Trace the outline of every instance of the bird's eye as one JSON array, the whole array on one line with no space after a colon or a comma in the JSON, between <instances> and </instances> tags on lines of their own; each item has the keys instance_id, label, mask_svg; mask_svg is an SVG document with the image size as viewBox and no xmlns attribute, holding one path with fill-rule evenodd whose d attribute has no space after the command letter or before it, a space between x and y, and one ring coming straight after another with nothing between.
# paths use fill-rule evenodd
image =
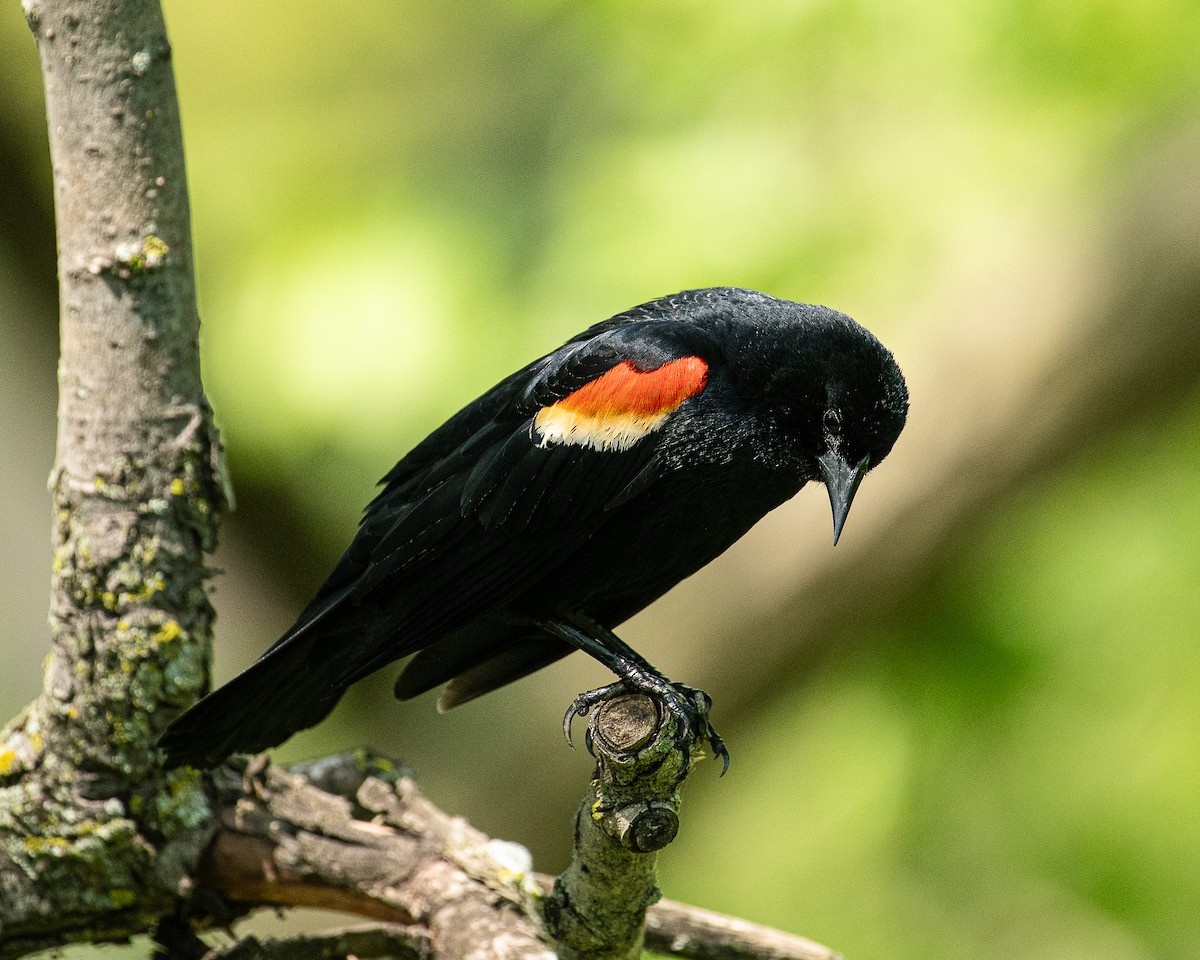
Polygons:
<instances>
[{"instance_id":1,"label":"bird's eye","mask_svg":"<svg viewBox=\"0 0 1200 960\"><path fill-rule=\"evenodd\" d=\"M831 434L835 434L841 431L842 419L840 412L832 408L826 410L823 416L823 424L826 431Z\"/></svg>"}]
</instances>

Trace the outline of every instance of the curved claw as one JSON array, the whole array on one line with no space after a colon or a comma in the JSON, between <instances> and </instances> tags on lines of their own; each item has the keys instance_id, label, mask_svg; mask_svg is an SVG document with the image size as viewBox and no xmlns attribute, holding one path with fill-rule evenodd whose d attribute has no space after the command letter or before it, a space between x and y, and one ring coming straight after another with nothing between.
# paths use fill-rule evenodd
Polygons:
<instances>
[{"instance_id":1,"label":"curved claw","mask_svg":"<svg viewBox=\"0 0 1200 960\"><path fill-rule=\"evenodd\" d=\"M713 702L711 696L704 691L684 684L674 684L675 690L686 697L677 712L680 722L681 736L686 736L690 730L693 717L703 725L704 737L708 742L713 756L722 760L721 777L727 772L730 764L730 756L724 742L708 718ZM677 705L672 703L667 705L673 708Z\"/></svg>"},{"instance_id":2,"label":"curved claw","mask_svg":"<svg viewBox=\"0 0 1200 960\"><path fill-rule=\"evenodd\" d=\"M714 756L720 758L722 762L722 770L720 776L723 777L728 771L730 764L730 755L722 739L711 723L707 723L707 737L710 748Z\"/></svg>"},{"instance_id":3,"label":"curved claw","mask_svg":"<svg viewBox=\"0 0 1200 960\"><path fill-rule=\"evenodd\" d=\"M586 717L595 705L615 695L627 692L630 688L626 681L622 680L605 686L579 694L572 702L565 714L563 720L563 732L568 745L574 749L572 734L572 724L575 717ZM589 733L588 749L591 753L590 737Z\"/></svg>"},{"instance_id":4,"label":"curved claw","mask_svg":"<svg viewBox=\"0 0 1200 960\"><path fill-rule=\"evenodd\" d=\"M572 737L572 724L577 712L574 702L568 708L564 715L563 722L563 729L564 737L568 745L571 749L575 749Z\"/></svg>"}]
</instances>

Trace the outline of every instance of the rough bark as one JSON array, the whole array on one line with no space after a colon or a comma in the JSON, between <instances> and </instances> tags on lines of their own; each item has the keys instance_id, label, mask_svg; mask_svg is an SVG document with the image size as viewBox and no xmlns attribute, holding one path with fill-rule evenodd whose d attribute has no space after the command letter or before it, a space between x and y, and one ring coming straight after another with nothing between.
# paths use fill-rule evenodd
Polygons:
<instances>
[{"instance_id":1,"label":"rough bark","mask_svg":"<svg viewBox=\"0 0 1200 960\"><path fill-rule=\"evenodd\" d=\"M572 862L558 879L543 911L562 960L631 960L642 955L646 908L661 896L656 884L656 853L674 839L678 831L679 788L691 768L694 739L677 737L675 717L664 718L652 699L641 695L621 697L602 703L590 720L589 734L599 761L590 788L576 814Z\"/></svg>"},{"instance_id":2,"label":"rough bark","mask_svg":"<svg viewBox=\"0 0 1200 960\"><path fill-rule=\"evenodd\" d=\"M265 939L249 936L223 949L214 949L203 954L200 960L268 960L273 957L282 960L347 960L350 956L362 960L429 960L433 955L433 947L427 939L407 928L394 925L359 925L324 932L320 934Z\"/></svg>"},{"instance_id":3,"label":"rough bark","mask_svg":"<svg viewBox=\"0 0 1200 960\"><path fill-rule=\"evenodd\" d=\"M315 773L338 785L339 793L326 792L298 773L289 773L255 759L241 774L227 770L216 779L219 830L198 875L200 884L241 908L266 905L324 907L401 924L436 946L439 957L505 960L553 955L536 912L537 890L527 852L516 845L492 840L426 801L409 778L392 774L390 763L350 756L325 762Z\"/></svg>"},{"instance_id":4,"label":"rough bark","mask_svg":"<svg viewBox=\"0 0 1200 960\"><path fill-rule=\"evenodd\" d=\"M225 497L219 469L220 447L201 388L183 152L167 41L158 4L123 0L69 4L27 0L25 11L37 39L45 79L58 226L61 321L59 440L52 482L55 552L51 616L52 645L42 694L0 733L0 956L45 944L46 929L57 929L59 941L145 926L169 905L203 844L207 802L194 773L157 777L152 744L161 727L207 683L212 614L204 589L204 550L212 548Z\"/></svg>"},{"instance_id":5,"label":"rough bark","mask_svg":"<svg viewBox=\"0 0 1200 960\"><path fill-rule=\"evenodd\" d=\"M577 846L571 867L558 881L533 873L528 853L515 844L492 840L428 802L409 777L390 761L360 753L327 758L285 771L256 760L246 765L229 765L215 778L218 831L199 874L192 910L217 923L257 906L316 906L386 921L375 943L385 956L399 936L405 949L430 949L440 957L544 957L550 952L549 938L565 926L569 944L556 944L557 955L599 957L631 952L645 919L647 946L664 953L704 960L834 960L834 952L809 940L671 901L654 902L653 853L635 853L624 847L638 831L639 813L654 803L673 808L689 748L660 740L655 714L651 747L639 755L600 760L597 781L581 809L581 819L595 827L593 837ZM234 953L229 956L292 956L289 949L323 951L342 933L291 938L256 945L263 953ZM618 872L629 858L642 858L642 865ZM661 776L654 767L656 758L663 759Z\"/></svg>"}]
</instances>

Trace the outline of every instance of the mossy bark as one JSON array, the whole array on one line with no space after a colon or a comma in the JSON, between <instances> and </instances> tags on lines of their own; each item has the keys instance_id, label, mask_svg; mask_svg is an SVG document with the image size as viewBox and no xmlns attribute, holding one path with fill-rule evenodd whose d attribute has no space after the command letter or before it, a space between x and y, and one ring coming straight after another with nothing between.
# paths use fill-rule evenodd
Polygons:
<instances>
[{"instance_id":1,"label":"mossy bark","mask_svg":"<svg viewBox=\"0 0 1200 960\"><path fill-rule=\"evenodd\" d=\"M218 520L226 504L217 435L201 388L189 221L181 133L165 29L157 0L27 0L25 10L39 48L45 80L58 226L61 354L58 449L52 478L54 558L50 647L42 693L0 735L0 957L109 929L116 938L141 929L169 906L204 845L208 802L195 774L158 775L153 744L164 725L207 686L213 614L205 592L205 553L214 547Z\"/></svg>"},{"instance_id":2,"label":"mossy bark","mask_svg":"<svg viewBox=\"0 0 1200 960\"><path fill-rule=\"evenodd\" d=\"M577 812L571 864L556 880L542 912L561 960L635 960L642 955L647 908L661 897L657 884L657 852L670 843L678 832L679 789L695 762L696 733L679 737L678 718L661 710L651 698L639 694L618 697L602 702L589 721L589 732L598 762L591 786Z\"/></svg>"}]
</instances>

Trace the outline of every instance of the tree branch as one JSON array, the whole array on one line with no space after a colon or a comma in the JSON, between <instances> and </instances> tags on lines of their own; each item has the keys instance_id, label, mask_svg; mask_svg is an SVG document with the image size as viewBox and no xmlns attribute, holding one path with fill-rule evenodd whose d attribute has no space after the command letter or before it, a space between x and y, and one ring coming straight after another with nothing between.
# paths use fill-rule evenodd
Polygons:
<instances>
[{"instance_id":1,"label":"tree branch","mask_svg":"<svg viewBox=\"0 0 1200 960\"><path fill-rule=\"evenodd\" d=\"M641 694L605 700L594 713L587 729L598 760L591 786L576 814L572 860L543 906L546 922L563 960L632 960L642 954L646 908L661 896L656 883L656 852L671 842L678 832L679 788L691 768L697 732L680 737L675 716L663 713L655 701Z\"/></svg>"},{"instance_id":2,"label":"tree branch","mask_svg":"<svg viewBox=\"0 0 1200 960\"><path fill-rule=\"evenodd\" d=\"M328 758L285 771L257 759L240 768L229 764L216 779L219 829L197 879L207 892L218 894L235 912L257 906L318 906L388 921L387 930L399 924L420 942L434 944L438 956L545 956L549 949L539 913L556 896L543 897L553 880L532 872L527 853L515 844L492 840L428 802L410 778L389 761L356 752ZM809 940L664 899L646 912L646 944L657 951L703 960L833 960L835 953ZM194 903L199 911L213 899L197 894ZM611 814L593 823L622 821ZM595 894L582 894L580 902L591 903Z\"/></svg>"},{"instance_id":3,"label":"tree branch","mask_svg":"<svg viewBox=\"0 0 1200 960\"><path fill-rule=\"evenodd\" d=\"M212 549L225 497L218 440L200 382L187 195L170 53L158 4L144 0L81 0L72 4L26 0L25 10L41 55L54 169L61 295L61 345L58 450L52 478L55 552L51 614L52 645L42 694L0 733L0 955L146 925L170 905L207 837L200 831L208 805L195 774L156 775L153 742L159 730L207 684L212 614L205 592L204 551Z\"/></svg>"},{"instance_id":4,"label":"tree branch","mask_svg":"<svg viewBox=\"0 0 1200 960\"><path fill-rule=\"evenodd\" d=\"M838 954L826 947L809 939L696 907L664 899L651 907L647 913L645 946L653 951L698 960L838 960Z\"/></svg>"},{"instance_id":5,"label":"tree branch","mask_svg":"<svg viewBox=\"0 0 1200 960\"><path fill-rule=\"evenodd\" d=\"M546 957L550 952L537 912L538 887L531 878L528 854L515 844L494 841L429 803L409 778L392 774L391 764L356 754L324 762L326 777L338 782L340 795L324 791L301 776L254 759L241 773L228 766L216 780L219 830L197 876L200 883L238 906L317 906L402 923L433 939L441 957Z\"/></svg>"}]
</instances>

